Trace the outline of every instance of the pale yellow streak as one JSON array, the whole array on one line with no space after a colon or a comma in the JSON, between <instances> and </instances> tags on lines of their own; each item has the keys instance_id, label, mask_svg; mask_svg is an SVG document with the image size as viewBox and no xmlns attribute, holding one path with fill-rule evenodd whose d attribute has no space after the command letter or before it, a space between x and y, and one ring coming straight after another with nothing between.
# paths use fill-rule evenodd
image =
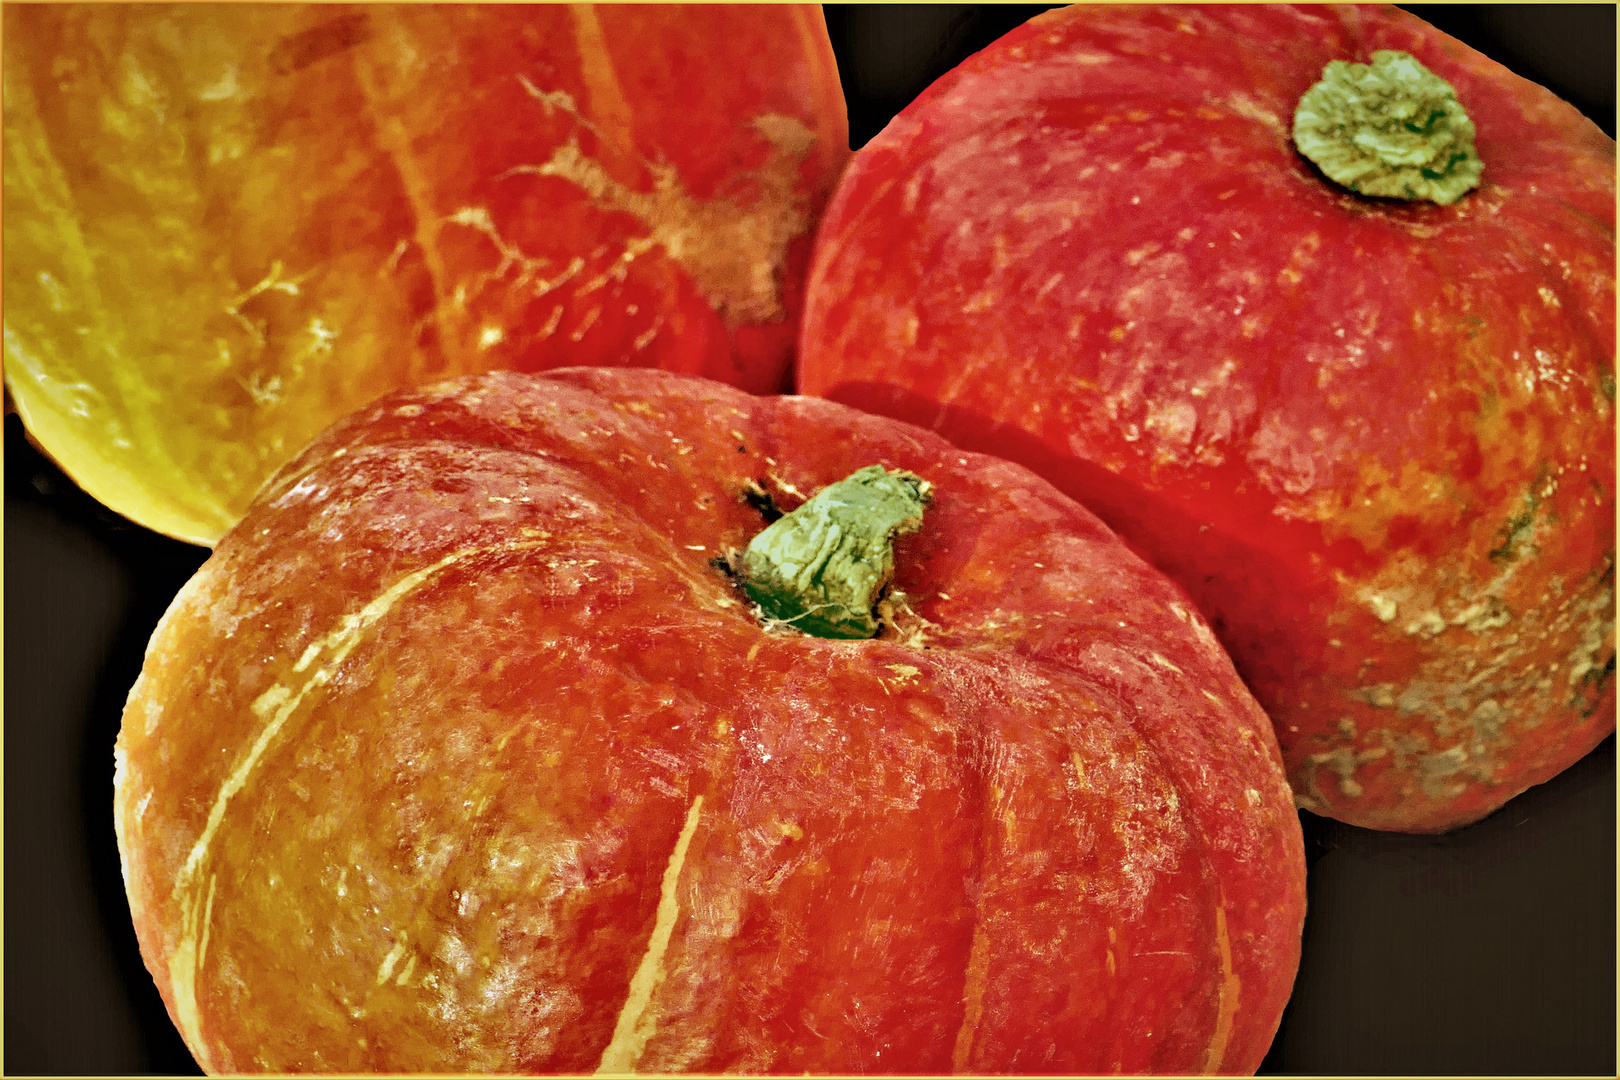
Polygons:
<instances>
[{"instance_id":1,"label":"pale yellow streak","mask_svg":"<svg viewBox=\"0 0 1620 1080\"><path fill-rule=\"evenodd\" d=\"M590 4L571 4L570 9L592 127L602 139L599 155L608 173L623 184L633 184L639 176L634 153L635 143L633 114L623 94L595 7Z\"/></svg>"},{"instance_id":2,"label":"pale yellow streak","mask_svg":"<svg viewBox=\"0 0 1620 1080\"><path fill-rule=\"evenodd\" d=\"M956 1036L952 1061L953 1071L957 1073L967 1072L973 1041L982 1018L984 992L989 956L989 935L981 923L976 923L969 956L964 992L964 1018Z\"/></svg>"},{"instance_id":3,"label":"pale yellow streak","mask_svg":"<svg viewBox=\"0 0 1620 1080\"><path fill-rule=\"evenodd\" d=\"M195 901L188 898L182 901L182 937L169 956L168 967L177 1023L188 1046L205 1069L210 1065L207 1049L202 1040L200 1020L194 984L198 964L198 946L196 940L196 928Z\"/></svg>"},{"instance_id":4,"label":"pale yellow streak","mask_svg":"<svg viewBox=\"0 0 1620 1080\"><path fill-rule=\"evenodd\" d=\"M205 902L199 906L197 879L231 799L244 788L264 754L308 692L326 684L366 631L381 619L404 597L445 567L469 557L493 551L526 549L541 546L540 541L464 549L401 578L357 612L344 616L337 628L306 649L292 670L302 673L323 652L329 653L325 662L308 675L295 691L278 682L253 701L252 713L268 720L246 754L225 781L216 796L203 829L176 878L172 896L179 908L181 935L169 956L168 969L177 1018L188 1045L194 1053L205 1056L195 985L203 961L213 903L213 874Z\"/></svg>"},{"instance_id":5,"label":"pale yellow streak","mask_svg":"<svg viewBox=\"0 0 1620 1080\"><path fill-rule=\"evenodd\" d=\"M395 968L401 958L403 958L407 947L406 935L402 933L394 945L385 957L380 966L375 979L376 985L380 986L392 976Z\"/></svg>"},{"instance_id":6,"label":"pale yellow streak","mask_svg":"<svg viewBox=\"0 0 1620 1080\"><path fill-rule=\"evenodd\" d=\"M396 986L405 986L413 972L417 962L417 955L413 953L407 958L405 966L395 981Z\"/></svg>"},{"instance_id":7,"label":"pale yellow streak","mask_svg":"<svg viewBox=\"0 0 1620 1080\"><path fill-rule=\"evenodd\" d=\"M469 550L450 554L432 565L405 576L359 611L345 616L338 628L308 648L293 669L299 672L308 668L321 651L330 651L328 662L317 668L295 692L278 683L255 700L252 709L258 715L272 714L247 754L228 778L217 795L204 828L179 875L177 889L188 885L207 854L213 837L223 819L229 800L243 788L265 751L308 692L325 684L358 642L363 632L378 621L403 597L440 570L474 552Z\"/></svg>"},{"instance_id":8,"label":"pale yellow streak","mask_svg":"<svg viewBox=\"0 0 1620 1080\"><path fill-rule=\"evenodd\" d=\"M429 316L440 329L438 340L447 343L454 340L443 325L443 301L449 296L451 276L437 243L442 222L433 197L433 185L425 169L411 149L412 139L405 122L384 88L389 80L385 72L380 79L375 64L365 62L372 53L362 49L352 51L354 74L362 95L363 107L372 124L377 147L393 165L413 214L415 225L412 237L421 251L437 303ZM395 55L408 54L414 43L396 42Z\"/></svg>"},{"instance_id":9,"label":"pale yellow streak","mask_svg":"<svg viewBox=\"0 0 1620 1080\"><path fill-rule=\"evenodd\" d=\"M201 914L200 943L199 938L199 912L195 893L181 899L181 940L170 955L168 967L178 1023L188 1045L206 1069L210 1064L209 1055L201 1037L201 1025L194 985L196 972L200 969L206 950L216 877L210 874L208 891Z\"/></svg>"},{"instance_id":10,"label":"pale yellow streak","mask_svg":"<svg viewBox=\"0 0 1620 1080\"><path fill-rule=\"evenodd\" d=\"M197 964L199 968L205 962L211 924L211 917L217 883L217 875L210 874L202 918L201 940L197 948Z\"/></svg>"},{"instance_id":11,"label":"pale yellow streak","mask_svg":"<svg viewBox=\"0 0 1620 1080\"><path fill-rule=\"evenodd\" d=\"M1216 941L1221 963L1222 982L1219 988L1219 1000L1215 1026L1202 1071L1206 1074L1219 1073L1231 1031L1233 1016L1237 1007L1241 980L1233 970L1231 951L1226 922L1223 897L1216 911Z\"/></svg>"},{"instance_id":12,"label":"pale yellow streak","mask_svg":"<svg viewBox=\"0 0 1620 1080\"><path fill-rule=\"evenodd\" d=\"M663 962L679 911L676 889L689 846L698 823L703 797L699 795L694 798L662 879L660 900L647 950L630 982L627 999L618 1017L613 1035L601 1058L597 1073L632 1073L656 1025L656 1020L646 1014L652 995L665 977Z\"/></svg>"},{"instance_id":13,"label":"pale yellow streak","mask_svg":"<svg viewBox=\"0 0 1620 1080\"><path fill-rule=\"evenodd\" d=\"M1178 674L1182 674L1182 670L1169 660L1158 653L1154 652L1150 657L1153 662L1161 667Z\"/></svg>"}]
</instances>

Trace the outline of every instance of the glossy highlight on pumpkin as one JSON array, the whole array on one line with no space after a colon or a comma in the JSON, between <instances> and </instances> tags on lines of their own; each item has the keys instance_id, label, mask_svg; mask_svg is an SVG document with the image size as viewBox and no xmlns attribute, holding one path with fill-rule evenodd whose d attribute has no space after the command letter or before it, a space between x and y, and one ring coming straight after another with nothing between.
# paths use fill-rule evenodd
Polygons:
<instances>
[{"instance_id":1,"label":"glossy highlight on pumpkin","mask_svg":"<svg viewBox=\"0 0 1620 1080\"><path fill-rule=\"evenodd\" d=\"M1300 806L1365 827L1436 832L1476 820L1578 759L1614 728L1614 143L1568 105L1409 15L1391 8L1239 6L1077 7L1039 16L940 79L855 156L819 232L798 359L799 390L916 422L969 447L1021 461L1091 508L1194 597L1274 723ZM1482 184L1446 207L1358 197L1327 181L1292 145L1290 117L1330 62L1364 62L1385 50L1409 54L1451 86L1474 127Z\"/></svg>"},{"instance_id":2,"label":"glossy highlight on pumpkin","mask_svg":"<svg viewBox=\"0 0 1620 1080\"><path fill-rule=\"evenodd\" d=\"M1301 833L1270 726L1183 592L1132 554L1091 514L1021 467L961 450L917 428L815 399L751 396L714 382L660 372L582 368L531 376L499 372L388 396L326 432L276 477L170 608L153 639L117 742L116 825L134 923L151 973L199 1064L217 1071L761 1072L1253 1072L1272 1039L1298 964L1305 891ZM877 639L831 641L760 623L725 563L764 527L754 490L790 511L813 492L869 465L916 474L934 491L920 529L898 537Z\"/></svg>"}]
</instances>

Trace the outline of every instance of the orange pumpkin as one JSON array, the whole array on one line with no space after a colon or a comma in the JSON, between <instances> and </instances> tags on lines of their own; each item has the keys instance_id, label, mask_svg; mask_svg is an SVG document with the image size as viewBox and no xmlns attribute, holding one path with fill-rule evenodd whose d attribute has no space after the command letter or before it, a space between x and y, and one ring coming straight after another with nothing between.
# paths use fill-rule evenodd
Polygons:
<instances>
[{"instance_id":1,"label":"orange pumpkin","mask_svg":"<svg viewBox=\"0 0 1620 1080\"><path fill-rule=\"evenodd\" d=\"M1075 7L1037 17L937 82L856 155L819 233L799 358L800 389L932 427L959 444L1021 461L1094 510L1197 600L1275 725L1301 806L1366 827L1435 832L1475 820L1581 757L1614 728L1614 143L1568 105L1412 17L1389 7ZM1327 69L1378 80L1362 63L1395 52L1414 57L1453 88L1424 105L1424 123L1471 136L1484 170L1477 190L1442 192L1445 204L1352 194L1295 149L1296 107ZM1408 153L1412 131L1357 130L1356 138ZM1392 171L1419 187L1450 169L1450 158Z\"/></svg>"},{"instance_id":2,"label":"orange pumpkin","mask_svg":"<svg viewBox=\"0 0 1620 1080\"><path fill-rule=\"evenodd\" d=\"M236 520L261 482L338 416L390 390L457 373L578 363L636 364L704 374L762 392L782 387L792 348L812 225L849 153L842 95L820 12L811 6L89 5L10 6L5 15L5 352L7 385L35 440L98 500L145 526L192 542L212 543Z\"/></svg>"},{"instance_id":3,"label":"orange pumpkin","mask_svg":"<svg viewBox=\"0 0 1620 1080\"><path fill-rule=\"evenodd\" d=\"M148 965L196 1059L209 1071L1145 1072L1253 1072L1269 1046L1297 968L1305 892L1301 831L1268 724L1183 592L1131 553L1088 512L1027 471L902 424L811 398L755 398L719 384L661 372L582 368L536 376L500 372L391 396L341 422L277 476L175 601L154 635L117 744L116 827L134 921ZM809 493L874 464L933 485L920 528L897 539L877 638L832 641L763 623L721 564L766 526L761 507L793 511Z\"/></svg>"}]
</instances>

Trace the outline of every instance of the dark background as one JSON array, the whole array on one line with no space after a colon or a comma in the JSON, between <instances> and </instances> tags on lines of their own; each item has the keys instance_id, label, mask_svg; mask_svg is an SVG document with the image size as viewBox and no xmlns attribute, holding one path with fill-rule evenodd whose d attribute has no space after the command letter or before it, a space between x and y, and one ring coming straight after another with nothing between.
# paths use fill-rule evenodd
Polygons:
<instances>
[{"instance_id":1,"label":"dark background","mask_svg":"<svg viewBox=\"0 0 1620 1080\"><path fill-rule=\"evenodd\" d=\"M1310 871L1304 956L1295 991L1262 1072L1356 1074L1616 1074L1616 774L1612 736L1582 762L1476 825L1439 838L1374 833L1302 813ZM195 1065L175 1032L139 956L125 903L111 824L112 748L125 695L139 672L144 644L169 601L207 553L138 528L98 506L29 445L14 414L5 421L4 1071L9 1074L196 1073ZM1045 6L832 6L825 10L849 105L852 146L861 146L933 79ZM1518 72L1553 89L1615 134L1615 7L1416 5L1408 8Z\"/></svg>"}]
</instances>

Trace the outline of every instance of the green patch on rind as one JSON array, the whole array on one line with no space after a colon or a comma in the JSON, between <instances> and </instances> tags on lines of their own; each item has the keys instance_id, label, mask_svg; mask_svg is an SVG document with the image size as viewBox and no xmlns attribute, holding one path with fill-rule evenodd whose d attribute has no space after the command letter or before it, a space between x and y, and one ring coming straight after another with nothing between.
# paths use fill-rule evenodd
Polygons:
<instances>
[{"instance_id":1,"label":"green patch on rind","mask_svg":"<svg viewBox=\"0 0 1620 1080\"><path fill-rule=\"evenodd\" d=\"M1536 519L1542 505L1541 492L1545 491L1550 471L1548 465L1544 463L1538 467L1534 478L1523 495L1520 509L1511 515L1494 537L1493 547L1488 551L1488 558L1497 563L1512 562L1524 555L1526 547L1532 547L1536 528Z\"/></svg>"}]
</instances>

